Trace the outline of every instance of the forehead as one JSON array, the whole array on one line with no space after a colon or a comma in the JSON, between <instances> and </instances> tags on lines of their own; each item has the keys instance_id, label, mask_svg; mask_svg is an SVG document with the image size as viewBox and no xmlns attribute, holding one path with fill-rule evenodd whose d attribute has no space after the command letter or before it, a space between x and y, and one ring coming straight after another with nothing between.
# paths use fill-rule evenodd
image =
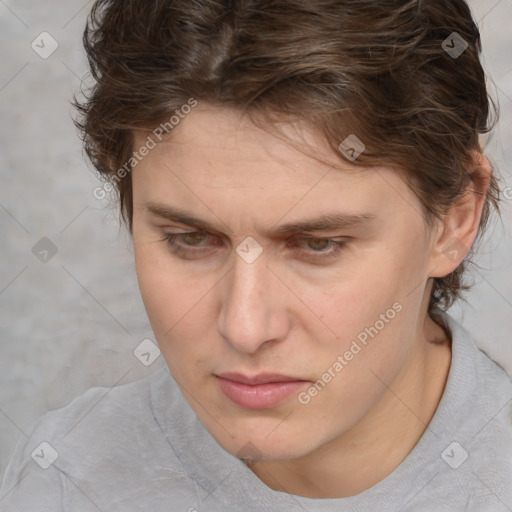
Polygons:
<instances>
[{"instance_id":1,"label":"forehead","mask_svg":"<svg viewBox=\"0 0 512 512\"><path fill-rule=\"evenodd\" d=\"M206 205L224 204L258 213L266 205L272 207L274 216L292 208L312 208L330 210L340 208L350 213L389 211L390 205L402 201L412 193L394 169L382 167L364 168L353 165L334 153L321 136L305 124L282 124L282 135L256 126L238 111L200 104L160 143L134 169L134 193L147 199L164 203L171 200L179 202L179 207L191 202L202 209ZM143 144L148 134L137 133L134 146Z\"/></svg>"},{"instance_id":2,"label":"forehead","mask_svg":"<svg viewBox=\"0 0 512 512\"><path fill-rule=\"evenodd\" d=\"M152 168L157 162L163 165L177 158L182 163L189 163L196 173L206 172L215 166L215 176L228 176L231 180L246 183L244 172L248 167L259 167L259 172L254 177L263 179L266 169L275 170L281 166L293 170L294 177L300 179L308 178L314 169L326 171L332 168L342 169L345 175L362 174L369 169L351 165L332 151L317 131L305 122L292 122L284 121L277 126L278 132L273 130L274 126L268 125L263 129L253 124L249 117L234 109L216 107L205 103L201 103L160 141L156 140L157 146L144 160L152 160ZM135 132L134 150L143 147L148 137L148 132ZM273 173L276 179L283 173ZM151 132L149 136L155 139Z\"/></svg>"}]
</instances>

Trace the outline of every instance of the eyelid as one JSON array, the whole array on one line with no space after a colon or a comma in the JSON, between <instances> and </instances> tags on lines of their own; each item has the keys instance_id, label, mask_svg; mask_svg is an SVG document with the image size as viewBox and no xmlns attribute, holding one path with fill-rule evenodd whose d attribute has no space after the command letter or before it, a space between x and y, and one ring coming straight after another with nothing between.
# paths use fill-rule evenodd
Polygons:
<instances>
[{"instance_id":1,"label":"eyelid","mask_svg":"<svg viewBox=\"0 0 512 512\"><path fill-rule=\"evenodd\" d=\"M326 237L304 236L296 235L288 238L287 244L297 242L312 240L328 241L330 244L330 250L320 250L322 251L309 250L302 247L291 247L289 246L285 249L297 250L298 253L304 255L304 258L311 264L327 263L340 257L341 253L345 250L347 243L346 236L341 240L336 239L340 237ZM178 257L187 260L191 260L198 259L211 253L212 249L201 245L195 246L182 245L175 242L175 238L189 234L193 235L198 233L208 236L212 236L208 232L196 230L197 231L187 231L170 233L166 232L161 240L165 241L170 250Z\"/></svg>"},{"instance_id":2,"label":"eyelid","mask_svg":"<svg viewBox=\"0 0 512 512\"><path fill-rule=\"evenodd\" d=\"M214 232L197 228L191 227L169 226L162 229L167 233L169 229L171 234L191 234L200 233L221 238L225 238L225 235L219 232ZM319 232L302 232L298 233L283 235L278 237L287 240L304 238L323 239L351 238L344 235L338 235L338 236L323 234ZM277 237L270 237L273 239Z\"/></svg>"},{"instance_id":3,"label":"eyelid","mask_svg":"<svg viewBox=\"0 0 512 512\"><path fill-rule=\"evenodd\" d=\"M200 227L191 226L186 224L178 225L179 221L168 221L164 224L157 223L154 225L156 229L161 230L166 233L169 232L172 234L197 233L202 233L213 236L221 238L225 238L225 235L220 231L204 229ZM168 223L172 222L172 224Z\"/></svg>"},{"instance_id":4,"label":"eyelid","mask_svg":"<svg viewBox=\"0 0 512 512\"><path fill-rule=\"evenodd\" d=\"M344 236L324 236L316 235L313 233L300 233L288 236L285 241L287 242L301 240L307 240L311 239L316 240L329 240L335 242L345 241L350 237ZM172 235L173 234L179 235L186 234L194 234L198 233L219 238L224 238L224 236L199 229L174 227L172 231L164 230L164 233Z\"/></svg>"},{"instance_id":5,"label":"eyelid","mask_svg":"<svg viewBox=\"0 0 512 512\"><path fill-rule=\"evenodd\" d=\"M291 241L307 239L321 240L344 241L351 237L344 235L332 236L326 235L322 235L309 232L303 232L283 237L284 241L288 242ZM174 227L164 228L164 234L194 234L198 233L222 239L225 239L225 236L219 233L213 233L205 230L193 228L194 227L184 228L176 226Z\"/></svg>"}]
</instances>

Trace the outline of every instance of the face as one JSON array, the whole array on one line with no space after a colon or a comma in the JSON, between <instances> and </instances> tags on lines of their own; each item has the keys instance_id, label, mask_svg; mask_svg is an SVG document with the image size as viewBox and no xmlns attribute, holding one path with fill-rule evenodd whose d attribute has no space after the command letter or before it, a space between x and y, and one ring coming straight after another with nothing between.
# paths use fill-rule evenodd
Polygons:
<instances>
[{"instance_id":1,"label":"face","mask_svg":"<svg viewBox=\"0 0 512 512\"><path fill-rule=\"evenodd\" d=\"M305 456L346 433L374 409L387 389L381 383L394 381L404 372L418 347L431 246L430 235L422 218L420 202L395 171L389 168L359 169L333 153L306 128L293 132L297 144L313 140L331 166L303 153L299 147L260 129L235 112L199 104L164 141L158 144L133 170L133 242L141 294L160 349L183 394L204 425L223 448L235 455L250 442L262 460L281 460ZM136 135L136 147L143 146L147 135Z\"/></svg>"}]
</instances>

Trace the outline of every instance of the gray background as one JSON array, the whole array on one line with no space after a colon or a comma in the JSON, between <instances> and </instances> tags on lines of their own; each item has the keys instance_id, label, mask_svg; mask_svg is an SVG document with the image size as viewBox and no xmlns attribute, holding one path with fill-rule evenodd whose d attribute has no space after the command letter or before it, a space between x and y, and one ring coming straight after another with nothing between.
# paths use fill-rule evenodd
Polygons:
<instances>
[{"instance_id":1,"label":"gray background","mask_svg":"<svg viewBox=\"0 0 512 512\"><path fill-rule=\"evenodd\" d=\"M0 0L0 249L2 253L0 272L1 351L0 356L0 475L18 438L23 437L31 423L48 410L61 407L89 387L95 385L112 386L135 380L164 365L162 356L146 368L133 354L134 348L152 333L139 295L129 238L118 226L116 209L107 202L95 199L91 191L99 184L83 158L80 141L71 120L72 109L69 102L87 68L80 40L91 2L74 0ZM456 306L449 312L472 332L480 346L512 374L512 188L503 205L502 222L495 217L487 239L478 256L479 268L472 273L476 286L467 296L468 302ZM503 176L502 188L511 187L512 137L512 38L509 26L512 15L512 0L473 0L470 4L481 29L484 48L484 65L491 79L491 92L501 108L500 123L488 145L488 154ZM43 60L31 47L32 40L40 43L41 32L48 32L58 43L58 49L48 58ZM57 247L57 253L45 263L38 259L31 248L45 236Z\"/></svg>"}]
</instances>

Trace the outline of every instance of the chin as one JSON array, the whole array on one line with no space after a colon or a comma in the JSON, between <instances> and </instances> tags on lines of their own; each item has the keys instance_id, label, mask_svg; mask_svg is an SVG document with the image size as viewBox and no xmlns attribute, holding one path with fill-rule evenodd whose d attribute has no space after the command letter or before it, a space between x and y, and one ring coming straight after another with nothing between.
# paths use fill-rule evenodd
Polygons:
<instances>
[{"instance_id":1,"label":"chin","mask_svg":"<svg viewBox=\"0 0 512 512\"><path fill-rule=\"evenodd\" d=\"M275 431L268 436L267 432L272 432L272 429L265 428L259 430L254 435L250 435L247 430L242 431L232 432L233 438L223 432L220 438L212 434L218 443L222 448L235 457L246 460L259 461L286 460L299 458L306 455L315 449L310 439L302 441L294 438L290 433L283 429L278 436Z\"/></svg>"}]
</instances>

